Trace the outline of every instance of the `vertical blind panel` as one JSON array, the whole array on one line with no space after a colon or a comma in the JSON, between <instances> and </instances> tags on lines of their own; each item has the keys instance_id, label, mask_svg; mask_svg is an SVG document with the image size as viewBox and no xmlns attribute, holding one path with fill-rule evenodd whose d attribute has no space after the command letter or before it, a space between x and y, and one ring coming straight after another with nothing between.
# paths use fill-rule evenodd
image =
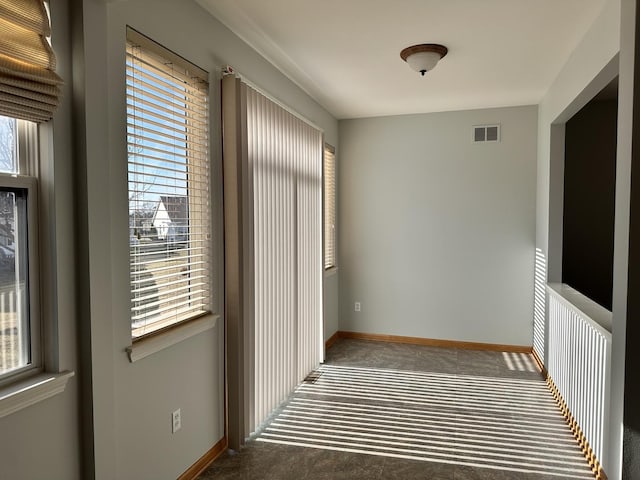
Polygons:
<instances>
[{"instance_id":1,"label":"vertical blind panel","mask_svg":"<svg viewBox=\"0 0 640 480\"><path fill-rule=\"evenodd\" d=\"M162 46L152 51L130 40L127 47L127 118L131 312L132 337L137 338L208 312L211 304L210 274L211 268L210 243L208 85L200 76L162 56Z\"/></svg>"},{"instance_id":2,"label":"vertical blind panel","mask_svg":"<svg viewBox=\"0 0 640 480\"><path fill-rule=\"evenodd\" d=\"M41 122L49 120L59 102L61 79L55 72L56 59L47 37L51 34L48 15L42 0L0 0L0 75L0 114L31 121Z\"/></svg>"},{"instance_id":3,"label":"vertical blind panel","mask_svg":"<svg viewBox=\"0 0 640 480\"><path fill-rule=\"evenodd\" d=\"M255 313L255 388L253 424L250 430L255 430L266 418L319 363L322 353L322 288L322 138L320 132L250 87L243 85L247 111L248 169L252 172L253 202Z\"/></svg>"},{"instance_id":4,"label":"vertical blind panel","mask_svg":"<svg viewBox=\"0 0 640 480\"><path fill-rule=\"evenodd\" d=\"M325 145L324 152L324 241L324 268L328 269L336 266L336 176L335 153L331 147Z\"/></svg>"}]
</instances>

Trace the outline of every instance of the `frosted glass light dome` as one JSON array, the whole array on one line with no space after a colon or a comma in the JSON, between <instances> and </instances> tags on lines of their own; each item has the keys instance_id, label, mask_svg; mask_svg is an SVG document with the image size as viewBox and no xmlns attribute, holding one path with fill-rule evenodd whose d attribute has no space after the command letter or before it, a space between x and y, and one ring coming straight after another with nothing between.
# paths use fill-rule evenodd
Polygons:
<instances>
[{"instance_id":1,"label":"frosted glass light dome","mask_svg":"<svg viewBox=\"0 0 640 480\"><path fill-rule=\"evenodd\" d=\"M432 52L421 52L410 55L406 60L412 69L418 72L425 73L430 70L434 68L441 57L438 53Z\"/></svg>"},{"instance_id":2,"label":"frosted glass light dome","mask_svg":"<svg viewBox=\"0 0 640 480\"><path fill-rule=\"evenodd\" d=\"M448 50L446 47L436 44L421 44L405 48L401 53L401 58L407 62L413 70L419 72L424 76L426 72L431 70L435 67L439 60L447 54Z\"/></svg>"}]
</instances>

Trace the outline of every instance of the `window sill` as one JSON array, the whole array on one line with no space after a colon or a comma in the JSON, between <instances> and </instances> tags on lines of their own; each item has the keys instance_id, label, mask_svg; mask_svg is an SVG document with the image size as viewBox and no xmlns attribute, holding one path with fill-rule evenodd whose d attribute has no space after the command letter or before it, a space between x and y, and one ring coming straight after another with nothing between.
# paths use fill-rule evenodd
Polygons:
<instances>
[{"instance_id":1,"label":"window sill","mask_svg":"<svg viewBox=\"0 0 640 480\"><path fill-rule=\"evenodd\" d=\"M130 362L133 363L185 340L215 327L220 315L208 315L198 319L193 320L154 336L149 337L136 342L130 347L126 349Z\"/></svg>"},{"instance_id":2,"label":"window sill","mask_svg":"<svg viewBox=\"0 0 640 480\"><path fill-rule=\"evenodd\" d=\"M337 274L338 272L338 267L336 266L324 270L324 276L325 278L333 276Z\"/></svg>"},{"instance_id":3,"label":"window sill","mask_svg":"<svg viewBox=\"0 0 640 480\"><path fill-rule=\"evenodd\" d=\"M11 414L61 393L65 390L67 382L75 374L72 370L59 373L41 373L17 382L6 387L0 390L0 418Z\"/></svg>"}]
</instances>

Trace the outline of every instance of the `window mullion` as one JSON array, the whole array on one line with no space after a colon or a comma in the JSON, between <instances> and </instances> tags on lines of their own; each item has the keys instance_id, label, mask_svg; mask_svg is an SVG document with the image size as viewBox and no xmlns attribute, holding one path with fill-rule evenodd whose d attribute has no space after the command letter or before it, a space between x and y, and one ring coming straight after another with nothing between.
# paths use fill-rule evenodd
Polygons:
<instances>
[{"instance_id":1,"label":"window mullion","mask_svg":"<svg viewBox=\"0 0 640 480\"><path fill-rule=\"evenodd\" d=\"M17 147L18 156L19 174L28 175L38 177L39 173L39 144L38 127L34 122L22 121L17 121L18 135L18 149Z\"/></svg>"}]
</instances>

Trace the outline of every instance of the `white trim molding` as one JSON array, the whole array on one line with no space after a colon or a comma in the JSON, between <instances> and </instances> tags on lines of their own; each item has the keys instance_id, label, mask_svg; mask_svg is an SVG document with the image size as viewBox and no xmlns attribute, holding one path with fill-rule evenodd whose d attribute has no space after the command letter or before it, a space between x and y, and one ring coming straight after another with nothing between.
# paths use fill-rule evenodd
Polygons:
<instances>
[{"instance_id":1,"label":"white trim molding","mask_svg":"<svg viewBox=\"0 0 640 480\"><path fill-rule=\"evenodd\" d=\"M63 392L69 379L76 374L72 371L66 371L59 373L41 373L10 385L0 391L0 418L6 416Z\"/></svg>"}]
</instances>

